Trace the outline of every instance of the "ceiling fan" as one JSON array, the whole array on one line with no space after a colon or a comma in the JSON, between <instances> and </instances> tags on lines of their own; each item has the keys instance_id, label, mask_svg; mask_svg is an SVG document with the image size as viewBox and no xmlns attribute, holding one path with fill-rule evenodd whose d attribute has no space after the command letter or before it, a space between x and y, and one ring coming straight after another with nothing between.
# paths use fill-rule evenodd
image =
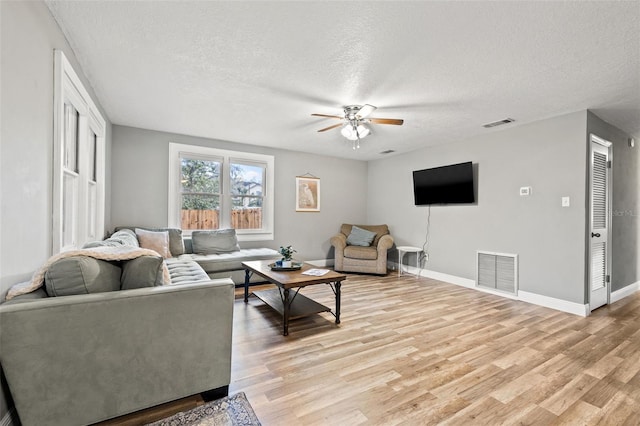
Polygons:
<instances>
[{"instance_id":1,"label":"ceiling fan","mask_svg":"<svg viewBox=\"0 0 640 426\"><path fill-rule=\"evenodd\" d=\"M342 127L341 132L343 136L349 140L353 141L353 149L359 148L360 139L365 137L370 134L370 129L364 124L379 124L402 125L404 120L400 119L378 118L367 118L377 107L367 104L363 105L351 105L345 106L343 110L344 114L343 116L313 113L312 116L339 119L340 123L318 130L318 132L322 132L333 129L338 127Z\"/></svg>"}]
</instances>

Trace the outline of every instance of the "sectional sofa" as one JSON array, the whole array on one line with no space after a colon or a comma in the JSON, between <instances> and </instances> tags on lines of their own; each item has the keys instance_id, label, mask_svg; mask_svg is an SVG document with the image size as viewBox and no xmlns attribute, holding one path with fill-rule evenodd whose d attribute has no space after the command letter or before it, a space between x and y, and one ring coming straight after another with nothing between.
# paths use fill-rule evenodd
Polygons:
<instances>
[{"instance_id":1,"label":"sectional sofa","mask_svg":"<svg viewBox=\"0 0 640 426\"><path fill-rule=\"evenodd\" d=\"M226 394L230 382L234 284L230 276L238 271L243 260L278 257L276 250L262 249L236 250L214 254L186 253L180 230L154 230L174 237L168 241L170 257L166 259L137 247L142 255L129 259L108 260L138 242L133 230L121 228L106 240L89 244L83 250L56 257L46 265L41 287L0 304L0 361L22 425L80 425L94 423L195 394L206 392L214 397ZM203 241L212 247L221 242L217 238L232 240L228 232L204 234L204 240L196 235L196 250L201 250ZM193 252L193 240L185 245Z\"/></svg>"},{"instance_id":2,"label":"sectional sofa","mask_svg":"<svg viewBox=\"0 0 640 426\"><path fill-rule=\"evenodd\" d=\"M174 257L168 260L169 263L177 261L194 261L202 267L209 277L213 279L224 278L231 278L236 285L244 285L245 273L241 265L243 261L260 260L279 260L281 256L278 251L268 248L241 248L236 237L235 230L231 229L226 229L214 231L193 231L191 236L183 237L181 229L169 228L144 228L154 231L168 230L171 250ZM251 278L252 282L256 282L262 279L254 274ZM116 227L116 231L123 229L137 229L128 225L127 227Z\"/></svg>"}]
</instances>

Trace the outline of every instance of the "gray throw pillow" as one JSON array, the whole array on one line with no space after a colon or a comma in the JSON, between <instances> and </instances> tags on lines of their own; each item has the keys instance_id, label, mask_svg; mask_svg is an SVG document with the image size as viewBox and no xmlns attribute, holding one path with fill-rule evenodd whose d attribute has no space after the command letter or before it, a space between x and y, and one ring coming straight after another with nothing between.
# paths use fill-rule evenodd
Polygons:
<instances>
[{"instance_id":1,"label":"gray throw pillow","mask_svg":"<svg viewBox=\"0 0 640 426\"><path fill-rule=\"evenodd\" d=\"M360 228L356 226L353 226L350 234L347 238L347 244L357 246L370 246L376 235L376 233Z\"/></svg>"},{"instance_id":2,"label":"gray throw pillow","mask_svg":"<svg viewBox=\"0 0 640 426\"><path fill-rule=\"evenodd\" d=\"M121 289L123 290L163 285L163 258L159 256L141 256L130 260L122 261Z\"/></svg>"},{"instance_id":3,"label":"gray throw pillow","mask_svg":"<svg viewBox=\"0 0 640 426\"><path fill-rule=\"evenodd\" d=\"M45 274L45 290L49 296L61 296L116 291L120 289L121 268L117 264L84 256L75 256L61 259L55 262L50 266Z\"/></svg>"},{"instance_id":4,"label":"gray throw pillow","mask_svg":"<svg viewBox=\"0 0 640 426\"><path fill-rule=\"evenodd\" d=\"M212 254L233 252L240 250L237 239L235 229L222 229L224 230L206 231L192 231L192 244L193 252L197 254Z\"/></svg>"}]
</instances>

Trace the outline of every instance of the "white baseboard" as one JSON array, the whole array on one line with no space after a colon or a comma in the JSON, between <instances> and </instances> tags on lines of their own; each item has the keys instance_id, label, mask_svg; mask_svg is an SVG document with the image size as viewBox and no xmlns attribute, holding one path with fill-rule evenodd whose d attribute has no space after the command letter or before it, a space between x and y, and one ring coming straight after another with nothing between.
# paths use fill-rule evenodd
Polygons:
<instances>
[{"instance_id":1,"label":"white baseboard","mask_svg":"<svg viewBox=\"0 0 640 426\"><path fill-rule=\"evenodd\" d=\"M423 269L419 270L414 267L405 268L404 270L415 275L419 274L421 276L438 280L454 284L460 286L477 290L475 280L468 279L434 271Z\"/></svg>"},{"instance_id":2,"label":"white baseboard","mask_svg":"<svg viewBox=\"0 0 640 426\"><path fill-rule=\"evenodd\" d=\"M15 408L11 408L4 416L0 421L0 426L13 426L18 424L14 421L15 416L16 418L17 416L15 410Z\"/></svg>"},{"instance_id":3,"label":"white baseboard","mask_svg":"<svg viewBox=\"0 0 640 426\"><path fill-rule=\"evenodd\" d=\"M498 296L521 301L553 309L581 316L587 316L589 313L589 306L573 302L519 290L517 296L498 291L490 291L492 290L477 287L475 280L464 278L443 273L404 265L402 270L415 275L419 275L423 277L430 278L487 293L493 294ZM395 270L399 267L397 263L393 263L390 268ZM640 283L638 285L640 290Z\"/></svg>"},{"instance_id":4,"label":"white baseboard","mask_svg":"<svg viewBox=\"0 0 640 426\"><path fill-rule=\"evenodd\" d=\"M574 302L571 302L551 297L528 292L520 290L518 293L519 300L530 303L573 314L585 317L589 315L590 311L588 304L582 304Z\"/></svg>"},{"instance_id":5,"label":"white baseboard","mask_svg":"<svg viewBox=\"0 0 640 426\"><path fill-rule=\"evenodd\" d=\"M320 267L333 266L334 264L334 259L321 259L317 260L310 260L304 261L307 263Z\"/></svg>"},{"instance_id":6,"label":"white baseboard","mask_svg":"<svg viewBox=\"0 0 640 426\"><path fill-rule=\"evenodd\" d=\"M610 303L614 303L640 290L640 281L636 281L638 282L633 283L611 293L610 298Z\"/></svg>"}]
</instances>

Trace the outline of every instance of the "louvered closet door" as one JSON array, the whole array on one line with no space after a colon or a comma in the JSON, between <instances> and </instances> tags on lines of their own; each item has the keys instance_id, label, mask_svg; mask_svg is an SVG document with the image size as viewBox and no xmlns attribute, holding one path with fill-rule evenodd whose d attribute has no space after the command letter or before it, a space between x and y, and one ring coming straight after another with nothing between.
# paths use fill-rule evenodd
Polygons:
<instances>
[{"instance_id":1,"label":"louvered closet door","mask_svg":"<svg viewBox=\"0 0 640 426\"><path fill-rule=\"evenodd\" d=\"M611 169L609 165L611 144L593 135L591 135L590 190L590 265L589 277L590 283L590 298L589 302L590 310L593 310L608 303L609 297L609 246Z\"/></svg>"}]
</instances>

